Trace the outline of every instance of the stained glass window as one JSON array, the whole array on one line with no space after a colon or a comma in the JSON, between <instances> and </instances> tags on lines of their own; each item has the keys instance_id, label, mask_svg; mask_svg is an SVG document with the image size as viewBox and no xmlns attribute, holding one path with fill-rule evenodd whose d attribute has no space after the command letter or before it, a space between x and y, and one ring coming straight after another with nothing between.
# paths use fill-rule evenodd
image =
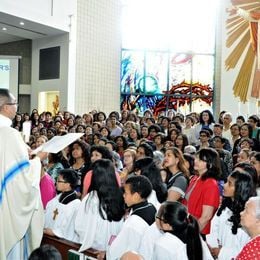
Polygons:
<instances>
[{"instance_id":1,"label":"stained glass window","mask_svg":"<svg viewBox=\"0 0 260 260\"><path fill-rule=\"evenodd\" d=\"M214 86L215 40L215 26L216 20L217 0L212 0L209 6L207 0L183 0L179 1L165 0L123 0L122 27L123 36L122 47L121 80L121 108L130 109L136 109L141 112L145 111L148 108L158 114L169 109L173 109L179 112L186 114L194 110L198 112L204 109L212 109Z\"/></svg>"}]
</instances>

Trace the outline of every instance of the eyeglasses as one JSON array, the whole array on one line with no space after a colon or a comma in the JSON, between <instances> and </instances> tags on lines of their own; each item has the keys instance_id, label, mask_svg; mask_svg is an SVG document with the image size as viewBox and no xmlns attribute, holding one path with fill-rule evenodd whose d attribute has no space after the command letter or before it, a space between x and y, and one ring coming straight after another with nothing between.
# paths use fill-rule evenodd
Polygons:
<instances>
[{"instance_id":1,"label":"eyeglasses","mask_svg":"<svg viewBox=\"0 0 260 260\"><path fill-rule=\"evenodd\" d=\"M203 134L201 134L200 137L207 137L207 135Z\"/></svg>"},{"instance_id":2,"label":"eyeglasses","mask_svg":"<svg viewBox=\"0 0 260 260\"><path fill-rule=\"evenodd\" d=\"M12 102L14 103L8 102L10 103L5 103L5 105L18 105L18 103L16 102Z\"/></svg>"},{"instance_id":3,"label":"eyeglasses","mask_svg":"<svg viewBox=\"0 0 260 260\"><path fill-rule=\"evenodd\" d=\"M69 183L66 181L58 180L55 182L60 183Z\"/></svg>"},{"instance_id":4,"label":"eyeglasses","mask_svg":"<svg viewBox=\"0 0 260 260\"><path fill-rule=\"evenodd\" d=\"M160 218L162 217L156 216L155 217L155 218L163 222L164 222L164 219Z\"/></svg>"}]
</instances>

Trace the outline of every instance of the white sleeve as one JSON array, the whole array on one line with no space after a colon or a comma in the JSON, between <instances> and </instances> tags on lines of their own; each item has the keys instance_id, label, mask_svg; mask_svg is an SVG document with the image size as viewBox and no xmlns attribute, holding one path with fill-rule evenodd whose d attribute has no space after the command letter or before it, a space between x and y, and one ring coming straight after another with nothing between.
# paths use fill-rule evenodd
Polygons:
<instances>
[{"instance_id":1,"label":"white sleeve","mask_svg":"<svg viewBox=\"0 0 260 260\"><path fill-rule=\"evenodd\" d=\"M143 219L138 216L134 215L131 215L126 221L123 225L122 229L116 238L112 243L107 252L107 258L108 260L112 260L119 259L125 252L130 251L137 251L140 245L141 239L144 231L148 226L148 225Z\"/></svg>"},{"instance_id":2,"label":"white sleeve","mask_svg":"<svg viewBox=\"0 0 260 260\"><path fill-rule=\"evenodd\" d=\"M221 217L217 216L217 211L211 221L210 232L207 236L206 234L206 240L209 246L213 248L218 248L219 246L219 230L220 226L219 224L220 218ZM223 215L223 212L222 213Z\"/></svg>"}]
</instances>

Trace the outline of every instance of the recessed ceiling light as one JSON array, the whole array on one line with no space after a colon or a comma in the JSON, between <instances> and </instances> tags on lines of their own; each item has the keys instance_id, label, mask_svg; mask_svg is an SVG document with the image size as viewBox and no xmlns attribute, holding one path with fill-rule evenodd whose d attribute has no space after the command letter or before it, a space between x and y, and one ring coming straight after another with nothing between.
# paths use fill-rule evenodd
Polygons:
<instances>
[{"instance_id":1,"label":"recessed ceiling light","mask_svg":"<svg viewBox=\"0 0 260 260\"><path fill-rule=\"evenodd\" d=\"M2 30L5 31L8 29L4 27L3 26Z\"/></svg>"},{"instance_id":2,"label":"recessed ceiling light","mask_svg":"<svg viewBox=\"0 0 260 260\"><path fill-rule=\"evenodd\" d=\"M23 23L21 20L20 25L24 25L24 21Z\"/></svg>"}]
</instances>

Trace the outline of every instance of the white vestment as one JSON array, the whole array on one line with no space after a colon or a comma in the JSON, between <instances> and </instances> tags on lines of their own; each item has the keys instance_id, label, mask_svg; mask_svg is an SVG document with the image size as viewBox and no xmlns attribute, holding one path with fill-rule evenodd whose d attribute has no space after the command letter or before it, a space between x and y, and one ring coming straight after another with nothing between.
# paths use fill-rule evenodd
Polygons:
<instances>
[{"instance_id":1,"label":"white vestment","mask_svg":"<svg viewBox=\"0 0 260 260\"><path fill-rule=\"evenodd\" d=\"M150 259L157 260L162 260L160 259L169 260L173 259L176 260L188 260L186 244L182 242L179 238L167 232L165 234L158 239L155 243L152 258ZM201 241L202 247L203 260L213 260L213 257L212 257L208 248L205 242L200 237Z\"/></svg>"},{"instance_id":2,"label":"white vestment","mask_svg":"<svg viewBox=\"0 0 260 260\"><path fill-rule=\"evenodd\" d=\"M153 204L157 211L158 211L161 205L162 204L158 201L157 196L155 190L152 190L152 191L148 198L147 199L148 203L149 203Z\"/></svg>"},{"instance_id":3,"label":"white vestment","mask_svg":"<svg viewBox=\"0 0 260 260\"><path fill-rule=\"evenodd\" d=\"M37 156L34 160L29 160L27 147L22 138L20 133L15 129L11 128L11 120L4 116L0 115L0 198L0 259L11 259L15 255L20 255L20 259L28 257L32 250L39 246L42 238L44 217L39 188L41 164L40 160ZM21 251L19 244L24 245Z\"/></svg>"},{"instance_id":4,"label":"white vestment","mask_svg":"<svg viewBox=\"0 0 260 260\"><path fill-rule=\"evenodd\" d=\"M59 197L60 199L61 194L60 194L56 196L56 197L49 201L46 207L45 216L45 223L44 227L52 229L53 233L58 237L73 241L74 241L76 236L74 223L75 215L76 215L80 205L80 200L76 199L72 201L67 204L63 204L59 202ZM57 215L55 213L56 211Z\"/></svg>"},{"instance_id":5,"label":"white vestment","mask_svg":"<svg viewBox=\"0 0 260 260\"><path fill-rule=\"evenodd\" d=\"M155 242L162 236L164 235L164 232L160 231L157 226L156 223L154 223L146 229L143 236L142 237L140 246L138 250L138 253L146 260L151 260L153 255L153 251Z\"/></svg>"},{"instance_id":6,"label":"white vestment","mask_svg":"<svg viewBox=\"0 0 260 260\"><path fill-rule=\"evenodd\" d=\"M218 258L220 260L232 259L236 257L246 243L249 242L250 238L246 232L242 228L238 228L237 234L233 235L231 230L232 226L232 222L228 221L232 214L231 209L225 208L220 216L215 215L211 221L211 225L210 234L206 236L206 240L210 247L215 248L222 246L219 253Z\"/></svg>"},{"instance_id":7,"label":"white vestment","mask_svg":"<svg viewBox=\"0 0 260 260\"><path fill-rule=\"evenodd\" d=\"M83 198L80 205L75 221L75 230L78 236L78 241L74 242L80 242L81 246L79 251L83 251L89 248L93 248L97 250L106 251L109 245L112 241L117 236L121 229L123 224L123 219L117 222L115 221L109 221L102 218L99 212L99 206L100 202L96 191L92 191ZM106 212L102 211L105 217L106 219Z\"/></svg>"},{"instance_id":8,"label":"white vestment","mask_svg":"<svg viewBox=\"0 0 260 260\"><path fill-rule=\"evenodd\" d=\"M153 254L152 260L171 260L173 259L176 260L188 260L187 254L186 251L186 244L181 241L180 239L173 235L167 232L166 232L155 242Z\"/></svg>"},{"instance_id":9,"label":"white vestment","mask_svg":"<svg viewBox=\"0 0 260 260\"><path fill-rule=\"evenodd\" d=\"M111 260L120 259L120 258L125 252L130 251L138 251L140 244L142 236L146 228L149 226L146 221L145 221L140 217L136 215L130 215L124 223L122 229L116 238L112 243L107 252L106 257L107 260Z\"/></svg>"}]
</instances>

